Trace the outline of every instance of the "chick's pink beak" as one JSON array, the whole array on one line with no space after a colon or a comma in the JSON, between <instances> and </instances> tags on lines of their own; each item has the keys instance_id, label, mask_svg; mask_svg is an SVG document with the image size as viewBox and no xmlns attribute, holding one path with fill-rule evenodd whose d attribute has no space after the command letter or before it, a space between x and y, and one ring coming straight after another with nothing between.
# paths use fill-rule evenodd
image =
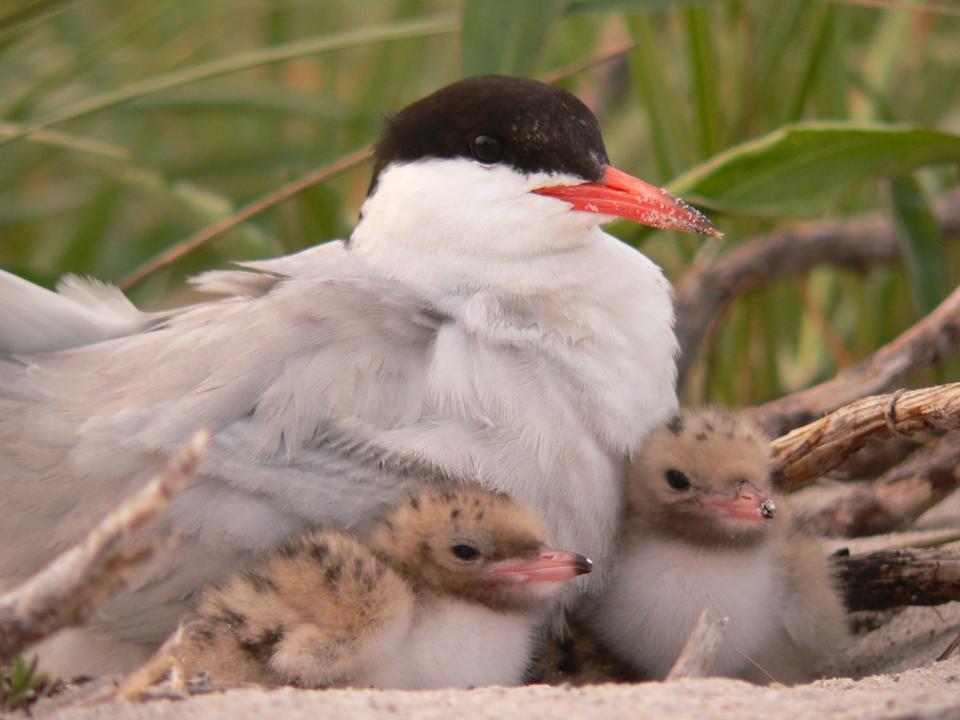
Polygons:
<instances>
[{"instance_id":1,"label":"chick's pink beak","mask_svg":"<svg viewBox=\"0 0 960 720\"><path fill-rule=\"evenodd\" d=\"M735 495L731 496L713 496L706 499L703 503L725 518L755 522L770 519L774 516L775 508L773 501L768 498L751 483L745 482L739 486Z\"/></svg>"},{"instance_id":2,"label":"chick's pink beak","mask_svg":"<svg viewBox=\"0 0 960 720\"><path fill-rule=\"evenodd\" d=\"M610 166L606 166L601 181L572 185L560 185L534 189L534 193L560 199L568 203L576 210L620 217L653 227L709 235L719 239L724 235L701 212L663 190Z\"/></svg>"},{"instance_id":3,"label":"chick's pink beak","mask_svg":"<svg viewBox=\"0 0 960 720\"><path fill-rule=\"evenodd\" d=\"M583 555L574 552L545 548L534 558L513 558L494 563L487 567L486 571L490 576L513 583L548 582L564 581L592 571L592 561Z\"/></svg>"}]
</instances>

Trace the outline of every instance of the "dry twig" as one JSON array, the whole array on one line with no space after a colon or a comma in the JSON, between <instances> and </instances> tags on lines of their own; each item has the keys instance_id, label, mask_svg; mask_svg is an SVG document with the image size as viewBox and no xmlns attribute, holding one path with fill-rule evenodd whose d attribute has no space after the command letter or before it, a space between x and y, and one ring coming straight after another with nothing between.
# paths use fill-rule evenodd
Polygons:
<instances>
[{"instance_id":1,"label":"dry twig","mask_svg":"<svg viewBox=\"0 0 960 720\"><path fill-rule=\"evenodd\" d=\"M960 482L960 431L953 431L933 440L879 477L876 481L862 485L854 493L831 504L806 521L821 534L832 536L857 537L891 532L902 529L956 490Z\"/></svg>"},{"instance_id":2,"label":"dry twig","mask_svg":"<svg viewBox=\"0 0 960 720\"><path fill-rule=\"evenodd\" d=\"M154 479L100 522L81 543L57 557L52 563L23 583L0 597L0 664L29 646L63 628L79 624L121 584L125 571L153 555L156 547L149 543L136 543L132 549L124 542L167 507L174 496L184 488L202 459L209 437L208 431L199 431Z\"/></svg>"},{"instance_id":3,"label":"dry twig","mask_svg":"<svg viewBox=\"0 0 960 720\"><path fill-rule=\"evenodd\" d=\"M202 229L186 239L169 248L161 254L137 268L119 283L119 287L126 291L137 285L151 274L171 264L194 250L270 208L313 186L326 181L348 170L358 166L373 156L373 147L367 146L312 171L301 177L267 193L213 224Z\"/></svg>"},{"instance_id":4,"label":"dry twig","mask_svg":"<svg viewBox=\"0 0 960 720\"><path fill-rule=\"evenodd\" d=\"M783 490L794 490L815 480L839 465L864 446L869 439L882 439L894 436L907 436L920 432L942 432L960 428L960 382L863 398L771 442L772 457L771 478Z\"/></svg>"},{"instance_id":5,"label":"dry twig","mask_svg":"<svg viewBox=\"0 0 960 720\"><path fill-rule=\"evenodd\" d=\"M933 548L877 552L852 556L834 558L848 611L880 610L912 605L930 606L960 600L960 550Z\"/></svg>"},{"instance_id":6,"label":"dry twig","mask_svg":"<svg viewBox=\"0 0 960 720\"><path fill-rule=\"evenodd\" d=\"M815 222L775 231L767 235L747 240L712 263L692 269L678 284L676 292L677 335L681 349L679 376L681 382L690 368L701 342L728 304L744 293L778 280L803 274L819 264L835 264L859 269L900 261L900 251L895 228L887 216L875 215L865 218L843 222ZM953 191L936 205L936 214L944 235L960 235L960 191ZM859 393L877 392L880 387Z\"/></svg>"},{"instance_id":7,"label":"dry twig","mask_svg":"<svg viewBox=\"0 0 960 720\"><path fill-rule=\"evenodd\" d=\"M720 649L729 619L725 617L717 619L713 618L708 610L704 610L689 636L679 656L667 676L666 680L673 680L685 678L707 677Z\"/></svg>"}]
</instances>

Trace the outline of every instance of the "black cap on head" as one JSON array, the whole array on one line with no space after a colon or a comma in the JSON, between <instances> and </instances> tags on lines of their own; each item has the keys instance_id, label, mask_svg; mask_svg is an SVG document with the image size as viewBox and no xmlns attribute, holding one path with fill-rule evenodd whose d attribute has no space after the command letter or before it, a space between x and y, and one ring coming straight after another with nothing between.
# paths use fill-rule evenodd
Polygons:
<instances>
[{"instance_id":1,"label":"black cap on head","mask_svg":"<svg viewBox=\"0 0 960 720\"><path fill-rule=\"evenodd\" d=\"M591 111L577 98L564 90L529 79L503 76L479 76L458 81L410 105L388 120L376 150L376 162L371 188L375 187L379 173L390 163L430 158L468 158L484 164L506 164L521 172L554 172L576 175L587 181L599 180L608 161L598 123Z\"/></svg>"}]
</instances>

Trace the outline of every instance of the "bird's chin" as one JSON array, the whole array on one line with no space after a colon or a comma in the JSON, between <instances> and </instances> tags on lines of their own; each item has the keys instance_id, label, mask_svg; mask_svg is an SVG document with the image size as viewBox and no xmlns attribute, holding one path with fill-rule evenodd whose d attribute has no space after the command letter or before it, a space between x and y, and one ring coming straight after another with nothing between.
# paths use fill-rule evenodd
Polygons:
<instances>
[{"instance_id":1,"label":"bird's chin","mask_svg":"<svg viewBox=\"0 0 960 720\"><path fill-rule=\"evenodd\" d=\"M722 516L713 512L704 512L701 507L690 507L685 511L675 507L672 512L659 515L653 519L653 525L664 535L700 547L727 548L750 548L763 543L769 536L769 522Z\"/></svg>"},{"instance_id":2,"label":"bird's chin","mask_svg":"<svg viewBox=\"0 0 960 720\"><path fill-rule=\"evenodd\" d=\"M554 599L561 595L562 591L566 585L560 582L539 581L541 582L528 582L520 584L504 584L497 588L496 593L499 605L504 608L509 608L517 611L536 612L546 611Z\"/></svg>"},{"instance_id":3,"label":"bird's chin","mask_svg":"<svg viewBox=\"0 0 960 720\"><path fill-rule=\"evenodd\" d=\"M768 535L767 523L737 518L720 518L716 523L718 535L726 539L726 543L737 546L753 546L763 541Z\"/></svg>"}]
</instances>

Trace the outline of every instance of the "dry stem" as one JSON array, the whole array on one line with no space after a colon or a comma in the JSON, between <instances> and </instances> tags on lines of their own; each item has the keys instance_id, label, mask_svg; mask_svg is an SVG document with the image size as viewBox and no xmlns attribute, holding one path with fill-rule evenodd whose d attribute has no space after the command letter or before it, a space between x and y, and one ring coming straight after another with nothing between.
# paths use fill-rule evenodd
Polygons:
<instances>
[{"instance_id":1,"label":"dry stem","mask_svg":"<svg viewBox=\"0 0 960 720\"><path fill-rule=\"evenodd\" d=\"M933 440L879 477L876 481L862 485L854 493L835 502L807 520L811 526L823 535L854 537L892 532L903 529L921 515L955 491L960 483L960 431L952 431L941 437Z\"/></svg>"},{"instance_id":2,"label":"dry stem","mask_svg":"<svg viewBox=\"0 0 960 720\"><path fill-rule=\"evenodd\" d=\"M721 647L729 619L725 617L714 619L706 608L701 614L689 636L679 656L667 676L666 680L672 680L685 678L707 677Z\"/></svg>"},{"instance_id":3,"label":"dry stem","mask_svg":"<svg viewBox=\"0 0 960 720\"><path fill-rule=\"evenodd\" d=\"M81 543L57 557L52 563L23 583L0 597L0 663L5 662L29 645L47 637L60 629L82 623L93 610L118 588L126 571L154 554L156 547L150 543L137 542L132 549L125 541L167 507L175 495L185 487L203 457L210 436L207 431L199 431L174 457L161 472L140 491L126 500L98 524Z\"/></svg>"},{"instance_id":4,"label":"dry stem","mask_svg":"<svg viewBox=\"0 0 960 720\"><path fill-rule=\"evenodd\" d=\"M817 479L839 465L864 446L868 440L911 435L921 432L943 432L960 427L960 382L863 398L773 441L771 445L772 455L771 475L775 483L784 490L794 490Z\"/></svg>"}]
</instances>

